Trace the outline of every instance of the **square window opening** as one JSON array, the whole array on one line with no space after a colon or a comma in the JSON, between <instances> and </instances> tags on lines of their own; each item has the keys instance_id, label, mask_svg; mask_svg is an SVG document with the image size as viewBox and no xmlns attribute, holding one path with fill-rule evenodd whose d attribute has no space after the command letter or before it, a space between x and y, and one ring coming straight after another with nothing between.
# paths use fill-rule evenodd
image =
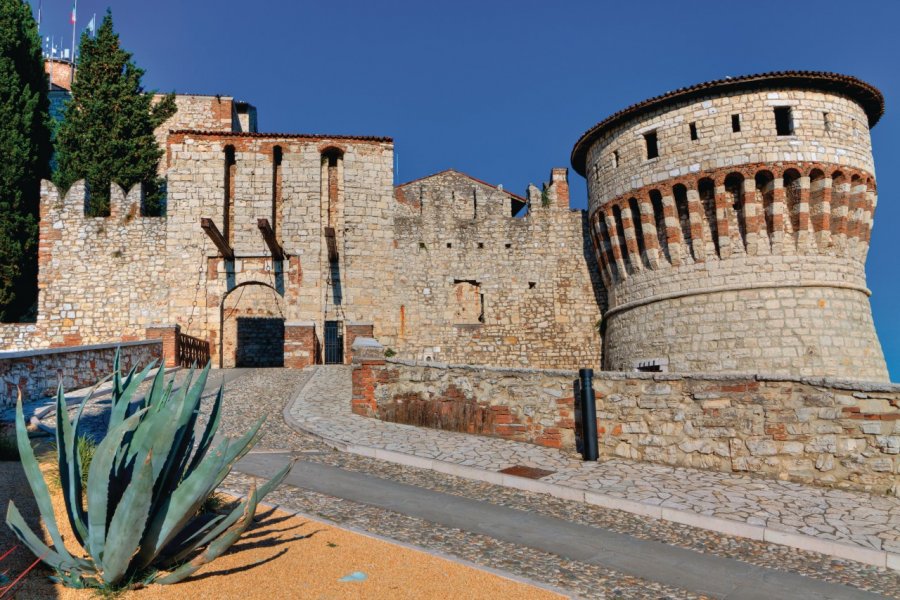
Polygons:
<instances>
[{"instance_id":1,"label":"square window opening","mask_svg":"<svg viewBox=\"0 0 900 600\"><path fill-rule=\"evenodd\" d=\"M775 107L774 110L776 125L776 131L778 136L783 136L792 135L794 132L794 125L792 117L792 111L790 107Z\"/></svg>"},{"instance_id":2,"label":"square window opening","mask_svg":"<svg viewBox=\"0 0 900 600\"><path fill-rule=\"evenodd\" d=\"M659 154L657 133L658 132L655 131L644 134L647 156L647 160L657 158Z\"/></svg>"}]
</instances>

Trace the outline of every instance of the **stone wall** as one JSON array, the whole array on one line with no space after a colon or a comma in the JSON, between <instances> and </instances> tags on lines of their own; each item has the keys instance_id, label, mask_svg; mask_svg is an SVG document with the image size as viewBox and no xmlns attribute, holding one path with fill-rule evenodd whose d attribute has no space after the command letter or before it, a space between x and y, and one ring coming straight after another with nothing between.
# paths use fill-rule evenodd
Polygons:
<instances>
[{"instance_id":1,"label":"stone wall","mask_svg":"<svg viewBox=\"0 0 900 600\"><path fill-rule=\"evenodd\" d=\"M62 348L19 352L0 352L0 407L14 406L17 396L17 388L21 385L24 402L32 401L54 394L61 381L65 390L73 390L90 386L112 373L115 352L119 349L121 367L126 371L135 366L142 368L154 360L158 362L162 355L162 342L157 340Z\"/></svg>"},{"instance_id":2,"label":"stone wall","mask_svg":"<svg viewBox=\"0 0 900 600\"><path fill-rule=\"evenodd\" d=\"M666 464L730 472L748 472L769 477L832 486L896 493L900 484L900 386L831 380L755 375L600 373L595 376L601 457L619 457ZM354 369L353 412L386 420L501 437L571 450L575 449L573 402L577 372L454 366L389 359L364 362Z\"/></svg>"},{"instance_id":3,"label":"stone wall","mask_svg":"<svg viewBox=\"0 0 900 600\"><path fill-rule=\"evenodd\" d=\"M391 230L394 203L392 181L393 146L390 139L197 132L179 132L169 135L169 230L165 252L169 289L168 320L180 324L188 334L210 340L217 365L221 342L223 363L227 366L235 353L234 317L276 316L288 322L309 322L322 333L325 320L376 323L390 329L393 275ZM200 217L210 218L234 249L235 260L225 260L200 227ZM304 333L285 331L291 354L288 364L298 364L316 355ZM275 262L257 225L260 217L268 220L287 257ZM328 229L334 230L335 265L329 260ZM233 152L233 163L227 164L227 152ZM328 166L333 154L335 166Z\"/></svg>"},{"instance_id":4,"label":"stone wall","mask_svg":"<svg viewBox=\"0 0 900 600\"><path fill-rule=\"evenodd\" d=\"M528 366L550 368L573 368L579 365L599 366L600 346L598 328L601 287L592 251L585 246L584 212L570 210L565 169L555 169L543 193L532 186L527 199L451 170L397 187L398 215L394 223L396 284L392 321L398 325L395 337L376 332L377 339L404 358L476 364ZM517 218L512 215L527 205L527 216Z\"/></svg>"},{"instance_id":5,"label":"stone wall","mask_svg":"<svg viewBox=\"0 0 900 600\"><path fill-rule=\"evenodd\" d=\"M110 217L85 217L85 184L77 181L63 196L50 181L42 182L38 283L39 293L37 322L33 324L0 325L0 348L18 350L136 340L143 339L148 326L163 319L167 298L164 273L164 250L168 220L157 217L142 217L140 213L141 191L137 185L127 195L115 183L111 186Z\"/></svg>"},{"instance_id":6,"label":"stone wall","mask_svg":"<svg viewBox=\"0 0 900 600\"><path fill-rule=\"evenodd\" d=\"M609 300L604 319L605 370L628 370L655 361L677 371L741 371L888 381L888 373L871 317L864 267L877 199L868 115L863 105L850 94L828 91L830 83L806 83L798 90L776 77L759 76L753 84L717 92L714 84L708 92L624 116L579 142L578 153L589 145L582 165L588 184L591 233ZM790 110L791 132L776 131L776 110ZM648 153L652 136L657 140L658 157Z\"/></svg>"}]
</instances>

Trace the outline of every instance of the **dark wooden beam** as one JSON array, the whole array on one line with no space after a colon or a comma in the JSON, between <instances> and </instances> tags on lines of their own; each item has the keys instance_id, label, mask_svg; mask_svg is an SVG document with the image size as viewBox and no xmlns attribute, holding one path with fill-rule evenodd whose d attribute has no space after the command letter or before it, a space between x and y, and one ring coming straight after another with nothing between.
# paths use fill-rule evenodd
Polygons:
<instances>
[{"instance_id":1,"label":"dark wooden beam","mask_svg":"<svg viewBox=\"0 0 900 600\"><path fill-rule=\"evenodd\" d=\"M329 262L337 262L339 257L336 245L336 235L334 227L326 227L324 228L328 252Z\"/></svg>"},{"instance_id":2,"label":"dark wooden beam","mask_svg":"<svg viewBox=\"0 0 900 600\"><path fill-rule=\"evenodd\" d=\"M215 244L222 256L228 260L235 260L233 249L228 244L215 224L210 218L201 218L201 227Z\"/></svg>"},{"instance_id":3,"label":"dark wooden beam","mask_svg":"<svg viewBox=\"0 0 900 600\"><path fill-rule=\"evenodd\" d=\"M277 241L274 232L269 222L266 218L258 218L258 227L261 232L263 237L271 252L274 260L282 261L286 257L283 249Z\"/></svg>"}]
</instances>

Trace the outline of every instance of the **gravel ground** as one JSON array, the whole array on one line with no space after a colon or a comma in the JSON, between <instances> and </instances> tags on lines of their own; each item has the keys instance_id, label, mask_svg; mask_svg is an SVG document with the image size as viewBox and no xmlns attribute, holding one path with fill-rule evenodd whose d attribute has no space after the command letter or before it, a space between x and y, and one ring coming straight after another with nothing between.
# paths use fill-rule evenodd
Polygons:
<instances>
[{"instance_id":1,"label":"gravel ground","mask_svg":"<svg viewBox=\"0 0 900 600\"><path fill-rule=\"evenodd\" d=\"M744 539L677 524L443 474L423 469L403 466L336 451L314 436L293 430L282 418L283 410L311 377L313 370L252 370L227 384L220 433L233 436L241 434L260 416L267 415L265 433L255 450L287 450L303 453L303 459L446 493L554 517L742 561L769 568L798 573L826 581L840 583L900 599L900 576L897 572L763 542ZM481 564L568 589L587 598L611 597L618 598L688 598L692 595L595 566L571 562L563 558L462 531L444 527L396 513L282 485L268 500L300 511L369 530L399 540L451 554ZM248 478L235 473L226 480L226 487L239 491L247 489ZM208 410L213 394L204 397L204 408ZM205 423L205 411L198 420Z\"/></svg>"}]
</instances>

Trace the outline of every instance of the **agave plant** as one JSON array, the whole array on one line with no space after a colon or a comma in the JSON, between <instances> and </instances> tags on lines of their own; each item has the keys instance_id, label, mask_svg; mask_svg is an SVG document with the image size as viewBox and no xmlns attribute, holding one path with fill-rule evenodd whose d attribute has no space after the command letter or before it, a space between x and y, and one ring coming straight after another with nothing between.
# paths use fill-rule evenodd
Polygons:
<instances>
[{"instance_id":1,"label":"agave plant","mask_svg":"<svg viewBox=\"0 0 900 600\"><path fill-rule=\"evenodd\" d=\"M79 423L86 399L70 422L62 386L58 388L56 442L61 485L69 523L75 538L84 550L83 556L76 556L65 547L56 522L49 492L30 445L24 419L20 392L16 410L17 445L31 490L52 541L49 547L26 524L14 502L8 503L7 524L33 553L56 571L56 580L72 587L116 588L132 582L169 584L180 581L225 552L251 524L258 502L281 482L291 467L290 463L259 489L252 487L248 497L227 514L205 513L199 509L227 475L235 462L248 452L259 439L263 417L240 439L225 439L212 447L219 424L223 390L220 386L207 423L198 440L195 432L201 396L207 381L209 365L200 372L194 383L194 368L181 388L174 390L174 377L165 383L162 367L156 374L147 393L138 401L135 393L154 365L137 374L134 368L123 379L117 354L114 364L110 423L87 471L87 486L83 489L83 467L76 443Z\"/></svg>"}]
</instances>

